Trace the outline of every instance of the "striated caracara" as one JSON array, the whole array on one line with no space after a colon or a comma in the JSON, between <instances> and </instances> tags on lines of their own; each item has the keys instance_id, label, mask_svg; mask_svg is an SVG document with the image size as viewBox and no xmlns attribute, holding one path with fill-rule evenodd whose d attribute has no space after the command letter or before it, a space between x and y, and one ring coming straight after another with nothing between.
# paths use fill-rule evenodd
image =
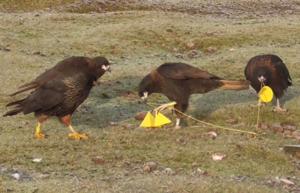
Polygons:
<instances>
[{"instance_id":1,"label":"striated caracara","mask_svg":"<svg viewBox=\"0 0 300 193\"><path fill-rule=\"evenodd\" d=\"M283 96L284 92L288 87L292 85L292 80L290 76L289 72L286 66L283 62L278 56L269 54L270 55L259 55L254 57L250 59L245 69L245 75L246 79L250 81L253 88L258 92L259 92L261 88L265 85L271 87L277 100L277 104L274 110L279 112L282 111L286 111L286 109L282 108L280 105L279 97L280 98Z\"/></svg>"},{"instance_id":2,"label":"striated caracara","mask_svg":"<svg viewBox=\"0 0 300 193\"><path fill-rule=\"evenodd\" d=\"M110 70L110 65L107 59L103 57L87 58L89 57L70 57L56 64L55 66L41 74L36 79L29 83L23 85L14 93L10 95L13 96L23 92L31 90L31 92L24 98L7 104L7 106L12 106L14 108L2 116L10 116L15 115L21 112L25 114L34 113L38 121L35 131L35 137L40 139L45 137L41 130L41 124L51 116L56 116L65 125L71 130L69 137L75 139L84 139L88 137L84 134L80 134L75 131L71 125L71 116L76 109L88 96L90 91L93 86L95 81L103 75L106 71Z\"/></svg>"},{"instance_id":3,"label":"striated caracara","mask_svg":"<svg viewBox=\"0 0 300 193\"><path fill-rule=\"evenodd\" d=\"M225 80L207 72L199 69L190 65L183 63L166 63L161 65L143 78L139 85L139 96L143 99L147 98L151 93L161 93L165 95L169 100L176 102L175 108L181 112L185 112L188 107L189 98L191 94L201 93L205 93L218 88L233 90L237 90L248 89L249 85L248 81L235 81ZM180 120L181 115L177 113L176 126L174 127L179 128Z\"/></svg>"}]
</instances>

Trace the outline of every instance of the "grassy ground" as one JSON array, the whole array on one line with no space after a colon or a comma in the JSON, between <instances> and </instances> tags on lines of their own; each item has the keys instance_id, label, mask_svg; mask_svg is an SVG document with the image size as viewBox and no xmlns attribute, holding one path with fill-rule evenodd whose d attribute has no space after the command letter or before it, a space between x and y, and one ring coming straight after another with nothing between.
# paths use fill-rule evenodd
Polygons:
<instances>
[{"instance_id":1,"label":"grassy ground","mask_svg":"<svg viewBox=\"0 0 300 193\"><path fill-rule=\"evenodd\" d=\"M262 17L246 17L242 14L229 17L207 14L189 14L182 10L169 12L145 10L125 11L98 13L32 12L16 13L8 12L0 13L0 80L2 84L0 88L0 115L7 110L3 105L12 100L7 95L15 90L17 86L32 79L45 70L64 58L74 55L83 55L90 56L105 55L113 64L113 72L104 76L100 85L94 88L88 99L80 107L73 117L74 126L80 131L87 133L91 138L86 141L72 141L67 139L67 130L55 119L49 120L43 129L50 137L41 141L32 139L35 122L34 117L21 115L7 118L0 117L0 192L152 192L296 192L300 190L299 160L285 154L281 147L286 144L298 144L297 140L272 131L273 127L282 123L299 127L300 115L299 104L300 82L299 53L300 29L299 16L295 13L287 13L280 17L274 17L267 14ZM254 138L244 134L225 131L212 127L207 127L188 120L185 128L176 131L171 128L148 130L138 128L139 122L131 119L137 112L150 108L136 102L136 88L142 77L153 68L167 61L179 61L186 62L228 79L242 79L244 66L252 56L264 53L278 54L285 62L290 70L294 85L287 93L283 99L289 112L285 114L271 113L271 104L262 109L262 123L271 125L270 129L255 129L257 109L250 106L257 103L255 95L249 91L234 92L230 91L215 91L202 95L193 96L187 113L202 120L229 127L257 132L258 136ZM144 164L150 161L157 162L157 169L149 173L143 171ZM226 159L216 162L211 158L214 153L222 153L226 155ZM149 99L153 102L167 102L166 98L156 95ZM215 131L219 135L213 140L207 135L207 131ZM296 184L291 186L279 181L286 177ZM13 173L20 173L20 181L12 177ZM41 162L33 162L33 158L42 158ZM40 8L50 7L42 0L44 4ZM169 1L161 1L168 5ZM114 121L118 125L110 125ZM63 1L54 1L59 4Z\"/></svg>"}]
</instances>

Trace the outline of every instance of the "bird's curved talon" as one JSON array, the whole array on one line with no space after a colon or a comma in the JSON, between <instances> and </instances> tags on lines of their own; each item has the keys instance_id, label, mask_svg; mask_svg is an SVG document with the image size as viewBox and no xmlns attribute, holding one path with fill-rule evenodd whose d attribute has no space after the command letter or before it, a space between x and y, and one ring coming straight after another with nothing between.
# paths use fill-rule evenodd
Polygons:
<instances>
[{"instance_id":1,"label":"bird's curved talon","mask_svg":"<svg viewBox=\"0 0 300 193\"><path fill-rule=\"evenodd\" d=\"M35 133L35 135L34 135L36 139L44 139L45 138L45 134L41 133L43 132L37 132L39 133Z\"/></svg>"},{"instance_id":2,"label":"bird's curved talon","mask_svg":"<svg viewBox=\"0 0 300 193\"><path fill-rule=\"evenodd\" d=\"M67 136L71 139L78 140L83 140L81 139L85 140L89 138L88 137L87 134L82 133L84 134L76 133L71 133Z\"/></svg>"}]
</instances>

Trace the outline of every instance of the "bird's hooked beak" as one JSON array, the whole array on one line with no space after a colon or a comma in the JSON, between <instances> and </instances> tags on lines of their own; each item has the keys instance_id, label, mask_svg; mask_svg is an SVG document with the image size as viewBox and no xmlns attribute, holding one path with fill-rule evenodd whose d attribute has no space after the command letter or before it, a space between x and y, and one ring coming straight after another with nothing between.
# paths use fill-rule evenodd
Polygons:
<instances>
[{"instance_id":1,"label":"bird's hooked beak","mask_svg":"<svg viewBox=\"0 0 300 193\"><path fill-rule=\"evenodd\" d=\"M102 68L105 72L106 71L111 72L111 69L109 65L103 65Z\"/></svg>"},{"instance_id":2,"label":"bird's hooked beak","mask_svg":"<svg viewBox=\"0 0 300 193\"><path fill-rule=\"evenodd\" d=\"M146 101L148 97L148 92L143 92L143 96L141 98L142 102L146 102Z\"/></svg>"},{"instance_id":3,"label":"bird's hooked beak","mask_svg":"<svg viewBox=\"0 0 300 193\"><path fill-rule=\"evenodd\" d=\"M266 80L267 79L263 76L259 76L258 79L261 83L264 83Z\"/></svg>"}]
</instances>

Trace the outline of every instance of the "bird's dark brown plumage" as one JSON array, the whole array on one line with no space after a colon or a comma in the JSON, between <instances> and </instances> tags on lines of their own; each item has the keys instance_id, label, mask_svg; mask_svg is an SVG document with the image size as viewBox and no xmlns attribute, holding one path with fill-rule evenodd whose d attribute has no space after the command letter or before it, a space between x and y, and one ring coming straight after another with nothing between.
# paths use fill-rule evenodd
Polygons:
<instances>
[{"instance_id":1,"label":"bird's dark brown plumage","mask_svg":"<svg viewBox=\"0 0 300 193\"><path fill-rule=\"evenodd\" d=\"M262 86L265 85L271 87L277 100L277 105L275 109L280 111L285 110L280 107L279 99L283 96L284 92L288 87L292 85L292 80L288 70L286 66L283 62L280 57L274 55L268 54L270 55L259 55L254 57L249 60L245 69L245 75L246 79L250 81L252 87L258 92L259 92Z\"/></svg>"},{"instance_id":2,"label":"bird's dark brown plumage","mask_svg":"<svg viewBox=\"0 0 300 193\"><path fill-rule=\"evenodd\" d=\"M89 57L70 57L60 62L50 69L39 75L36 79L29 83L22 85L17 92L13 93L12 96L13 96L26 91L31 91L28 96L20 100L14 101L6 105L15 107L3 116L11 116L22 112L25 114L34 113L37 118L42 117L56 116L59 118L66 116L71 116L76 109L88 96L90 91L93 86L94 81L101 77L109 67L109 63L107 59L103 57L87 58Z\"/></svg>"},{"instance_id":3,"label":"bird's dark brown plumage","mask_svg":"<svg viewBox=\"0 0 300 193\"><path fill-rule=\"evenodd\" d=\"M261 82L259 81L259 77L263 76L265 79L264 84L271 87L276 97L279 98L283 96L284 92L288 87L292 85L292 80L290 76L289 72L286 66L283 62L278 56L269 54L271 55L259 55L254 57L250 59L245 69L245 75L246 79L250 81L252 87L258 92L260 91L261 87Z\"/></svg>"},{"instance_id":4,"label":"bird's dark brown plumage","mask_svg":"<svg viewBox=\"0 0 300 193\"><path fill-rule=\"evenodd\" d=\"M247 89L249 85L248 81L232 81L224 80L214 75L187 64L181 63L165 63L154 70L149 74L145 76L139 85L139 94L141 98L146 91L148 94L155 93L161 93L168 97L169 100L176 102L175 108L183 112L187 109L188 105L189 98L191 94L200 93L205 93L215 89L220 88L236 90Z\"/></svg>"}]
</instances>

